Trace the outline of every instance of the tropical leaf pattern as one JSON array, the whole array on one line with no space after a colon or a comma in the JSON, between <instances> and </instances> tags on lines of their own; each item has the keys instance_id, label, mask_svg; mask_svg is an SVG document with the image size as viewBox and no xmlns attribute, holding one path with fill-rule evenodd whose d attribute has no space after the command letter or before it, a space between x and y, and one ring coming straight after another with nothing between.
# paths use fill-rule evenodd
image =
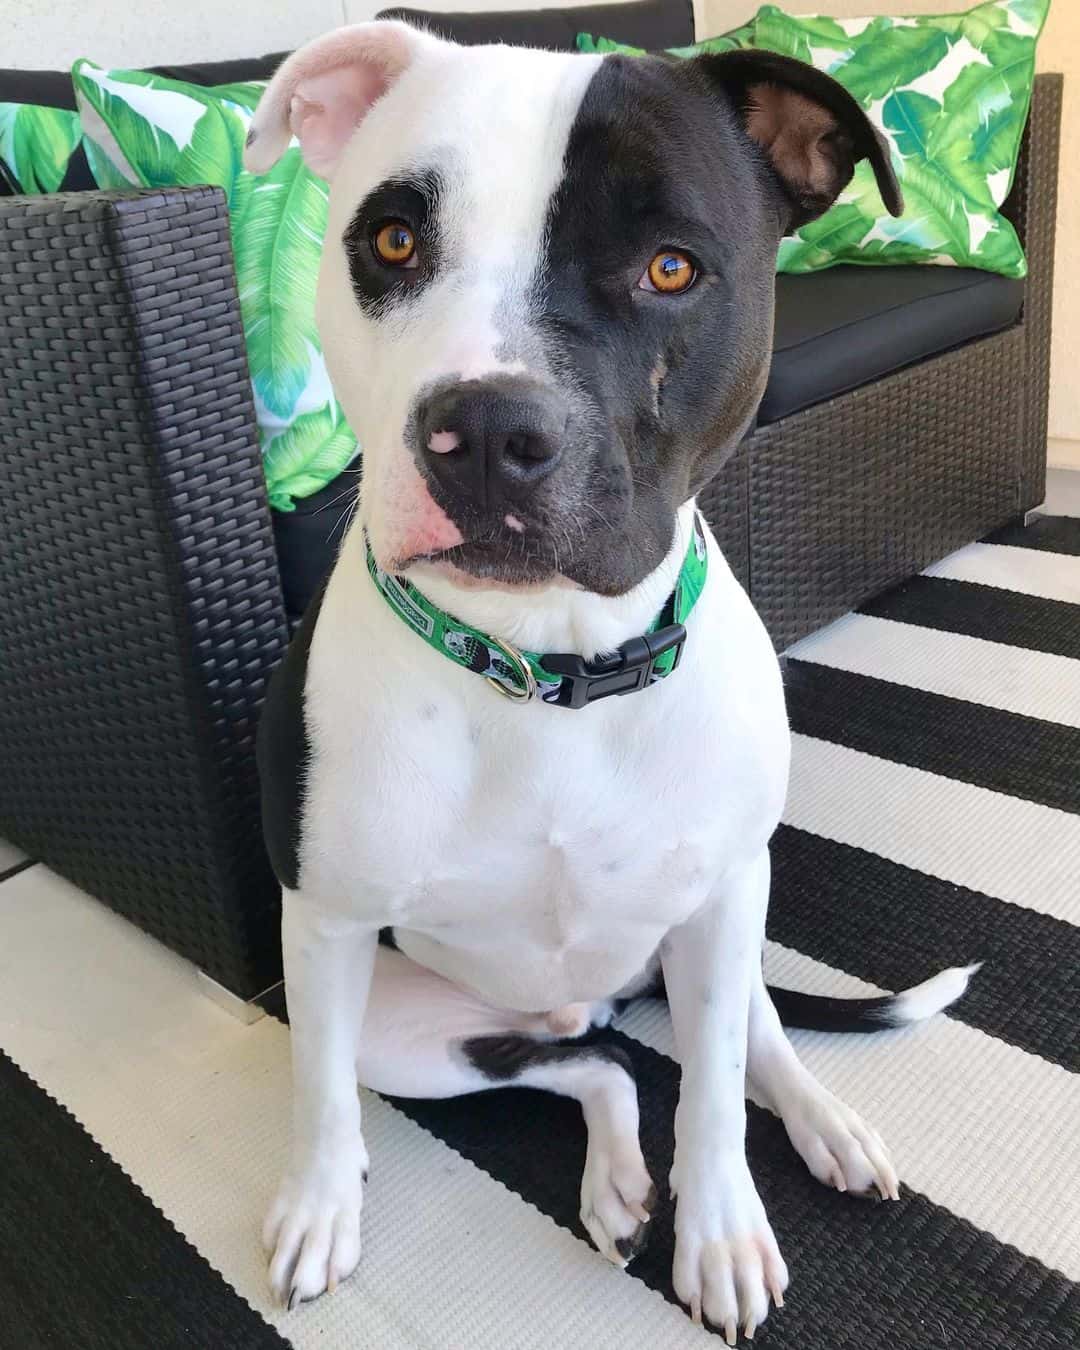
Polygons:
<instances>
[{"instance_id":1,"label":"tropical leaf pattern","mask_svg":"<svg viewBox=\"0 0 1080 1350\"><path fill-rule=\"evenodd\" d=\"M851 184L831 211L781 243L778 271L807 272L838 263L937 263L979 268L1018 278L1026 274L1026 262L1016 231L999 210L1011 186L1034 78L1035 45L1051 0L990 0L958 15L903 18L836 19L789 16L775 6L763 6L752 22L752 45L806 60L837 78L858 100L887 139L905 200L905 214L898 221L884 214L868 164L861 163Z\"/></svg>"},{"instance_id":2,"label":"tropical leaf pattern","mask_svg":"<svg viewBox=\"0 0 1080 1350\"><path fill-rule=\"evenodd\" d=\"M211 184L222 188L227 196L241 310L270 503L276 510L292 511L295 501L319 491L356 457L358 448L332 393L315 325L315 291L327 209L327 186L306 168L294 144L268 174L255 177L242 168L242 151L250 120L264 86L262 82L203 88L136 71L108 71L80 60L72 71L90 167L99 186Z\"/></svg>"},{"instance_id":3,"label":"tropical leaf pattern","mask_svg":"<svg viewBox=\"0 0 1080 1350\"><path fill-rule=\"evenodd\" d=\"M860 164L850 185L830 212L780 243L778 271L799 273L844 264L932 263L973 267L1019 278L1027 273L1023 250L1012 226L998 211L1010 189L1031 95L1036 43L1051 0L989 0L965 12L946 16L833 18L820 15L794 16L765 4L746 26L722 37L672 51L677 57L750 46L798 58L832 75L854 95L886 137L905 198L905 215L896 220L884 212L869 165ZM577 46L583 51L643 54L605 38L580 34Z\"/></svg>"},{"instance_id":4,"label":"tropical leaf pattern","mask_svg":"<svg viewBox=\"0 0 1080 1350\"><path fill-rule=\"evenodd\" d=\"M27 194L51 193L58 190L66 174L69 162L82 136L78 114L74 111L27 104L0 102L0 161L15 190Z\"/></svg>"},{"instance_id":5,"label":"tropical leaf pattern","mask_svg":"<svg viewBox=\"0 0 1080 1350\"><path fill-rule=\"evenodd\" d=\"M689 46L667 49L667 54L681 58L687 58L706 53L720 53L736 49L743 45L748 45L748 39L751 32L751 24L727 34L704 40ZM646 55L646 50L603 37L580 32L575 39L578 51L593 54L619 53L626 55Z\"/></svg>"}]
</instances>

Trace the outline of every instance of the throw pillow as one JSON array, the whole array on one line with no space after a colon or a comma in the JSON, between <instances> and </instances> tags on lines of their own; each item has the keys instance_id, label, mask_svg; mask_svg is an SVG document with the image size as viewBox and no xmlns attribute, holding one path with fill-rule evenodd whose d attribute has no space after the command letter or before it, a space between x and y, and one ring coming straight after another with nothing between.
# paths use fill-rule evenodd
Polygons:
<instances>
[{"instance_id":1,"label":"throw pillow","mask_svg":"<svg viewBox=\"0 0 1080 1350\"><path fill-rule=\"evenodd\" d=\"M12 192L28 194L56 192L64 179L71 157L77 148L81 137L78 113L70 110L22 103L0 102L0 175L9 180Z\"/></svg>"},{"instance_id":2,"label":"throw pillow","mask_svg":"<svg viewBox=\"0 0 1080 1350\"><path fill-rule=\"evenodd\" d=\"M227 197L239 296L270 504L280 511L294 510L294 500L317 493L357 456L357 444L333 395L315 327L315 291L327 206L327 185L307 169L294 145L268 174L256 177L242 167L243 140L265 82L203 87L137 71L106 70L81 59L72 73L91 168L100 187L212 185L222 188Z\"/></svg>"},{"instance_id":3,"label":"throw pillow","mask_svg":"<svg viewBox=\"0 0 1080 1350\"><path fill-rule=\"evenodd\" d=\"M681 58L688 58L705 53L720 53L751 45L752 23L723 35L705 40L688 46L666 49L666 54ZM621 43L609 38L579 32L576 41L577 50L585 53L596 54L618 53L638 56L646 54L644 49Z\"/></svg>"},{"instance_id":4,"label":"throw pillow","mask_svg":"<svg viewBox=\"0 0 1080 1350\"><path fill-rule=\"evenodd\" d=\"M754 20L753 45L804 59L837 78L858 100L888 140L905 200L905 214L896 220L883 212L868 164L860 164L850 185L827 215L803 228L780 245L779 271L805 273L838 263L938 263L978 268L1017 278L1026 274L1026 261L1015 229L999 210L1011 187L1034 80L1036 40L1046 18L1050 0L990 0L960 14L906 18L833 19L789 16L773 5L763 6Z\"/></svg>"},{"instance_id":5,"label":"throw pillow","mask_svg":"<svg viewBox=\"0 0 1080 1350\"><path fill-rule=\"evenodd\" d=\"M764 5L744 28L719 41L769 50L799 58L832 75L856 97L889 142L905 199L905 213L895 220L883 210L869 165L860 163L850 184L826 215L782 241L777 264L780 272L811 272L840 263L871 264L934 263L978 268L1017 278L1026 274L1026 262L1015 229L999 210L1011 187L1034 80L1035 46L1051 0L988 0L967 11L943 16L840 18L789 15L773 5ZM631 50L586 35L578 41L583 51ZM713 48L704 43L674 53L688 57Z\"/></svg>"}]
</instances>

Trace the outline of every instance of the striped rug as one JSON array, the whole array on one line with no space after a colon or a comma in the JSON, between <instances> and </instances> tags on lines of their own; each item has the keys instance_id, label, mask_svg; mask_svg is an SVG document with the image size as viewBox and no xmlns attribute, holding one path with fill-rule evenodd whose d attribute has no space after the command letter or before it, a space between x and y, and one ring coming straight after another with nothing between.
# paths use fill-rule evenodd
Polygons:
<instances>
[{"instance_id":1,"label":"striped rug","mask_svg":"<svg viewBox=\"0 0 1080 1350\"><path fill-rule=\"evenodd\" d=\"M817 992L849 994L910 986L946 965L986 963L963 1003L925 1026L868 1037L793 1036L806 1063L887 1137L905 1185L900 1205L867 1205L827 1192L810 1180L772 1116L751 1107L751 1164L793 1274L787 1303L758 1334L758 1343L795 1350L1055 1350L1080 1341L1080 518L1047 518L968 547L789 651L785 673L796 753L789 803L776 839L767 964L771 981ZM0 1348L195 1347L206 1350L293 1345L300 1350L595 1350L723 1344L688 1320L671 1295L671 1206L653 1221L649 1250L622 1274L588 1247L575 1217L585 1135L574 1104L519 1090L432 1104L364 1098L372 1167L361 1269L334 1296L287 1314L269 1304L257 1225L286 1156L288 1032L274 1017L243 1028L198 996L184 963L41 867L13 861L0 881ZM645 1001L629 1009L612 1033L637 1065L645 1153L658 1180L668 1169L678 1075L666 1006Z\"/></svg>"}]
</instances>

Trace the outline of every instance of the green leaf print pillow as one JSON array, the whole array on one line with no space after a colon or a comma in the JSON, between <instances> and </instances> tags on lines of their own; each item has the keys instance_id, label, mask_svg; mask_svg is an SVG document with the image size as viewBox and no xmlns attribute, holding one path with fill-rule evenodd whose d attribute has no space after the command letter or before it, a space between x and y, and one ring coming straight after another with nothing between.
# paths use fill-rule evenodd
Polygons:
<instances>
[{"instance_id":1,"label":"green leaf print pillow","mask_svg":"<svg viewBox=\"0 0 1080 1350\"><path fill-rule=\"evenodd\" d=\"M703 40L689 46L666 49L666 54L681 58L688 58L707 53L720 53L751 45L752 24L747 25L720 36ZM645 49L632 46L604 37L580 32L576 38L576 47L580 52L595 54L620 53L626 55L646 55Z\"/></svg>"},{"instance_id":2,"label":"green leaf print pillow","mask_svg":"<svg viewBox=\"0 0 1080 1350\"><path fill-rule=\"evenodd\" d=\"M850 18L790 15L773 5L764 5L745 27L712 42L765 49L804 60L833 76L854 95L887 138L905 200L905 213L897 219L884 212L869 164L860 162L850 185L825 215L782 241L777 264L780 272L808 273L838 264L933 263L974 267L1018 278L1026 274L1026 261L1014 228L998 210L1010 190L1034 79L1035 46L1051 0L990 0L965 12L942 16ZM577 39L580 50L641 52L583 34ZM706 42L671 53L690 57L703 51L731 49Z\"/></svg>"},{"instance_id":3,"label":"green leaf print pillow","mask_svg":"<svg viewBox=\"0 0 1080 1350\"><path fill-rule=\"evenodd\" d=\"M990 0L960 14L903 18L832 19L818 16L792 17L771 4L759 10L753 21L753 46L804 59L834 77L854 95L887 138L905 201L905 213L895 220L883 211L868 164L860 164L851 183L828 214L781 242L778 271L809 272L838 263L938 263L978 268L1017 278L1026 274L1024 253L1012 225L999 211L1011 187L1033 85L1036 43L1051 0Z\"/></svg>"},{"instance_id":4,"label":"green leaf print pillow","mask_svg":"<svg viewBox=\"0 0 1080 1350\"><path fill-rule=\"evenodd\" d=\"M78 114L72 110L18 103L0 103L0 177L9 180L12 192L28 194L52 193L58 190L66 174L69 162L80 141L81 133Z\"/></svg>"},{"instance_id":5,"label":"green leaf print pillow","mask_svg":"<svg viewBox=\"0 0 1080 1350\"><path fill-rule=\"evenodd\" d=\"M105 70L83 59L72 70L90 167L100 187L210 184L221 187L227 196L240 302L270 504L283 512L294 509L294 500L310 496L331 481L357 455L357 444L333 395L315 327L315 290L327 208L327 185L305 168L298 147L291 147L269 173L255 177L242 167L243 140L265 82L209 87L195 86L138 71Z\"/></svg>"}]
</instances>

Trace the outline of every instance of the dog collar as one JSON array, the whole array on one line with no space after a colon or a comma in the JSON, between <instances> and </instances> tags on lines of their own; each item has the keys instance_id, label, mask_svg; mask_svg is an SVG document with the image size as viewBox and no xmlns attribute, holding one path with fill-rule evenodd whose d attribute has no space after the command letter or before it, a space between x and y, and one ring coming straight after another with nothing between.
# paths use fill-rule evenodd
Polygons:
<instances>
[{"instance_id":1,"label":"dog collar","mask_svg":"<svg viewBox=\"0 0 1080 1350\"><path fill-rule=\"evenodd\" d=\"M376 587L396 614L433 648L462 667L484 677L491 686L510 699L525 702L535 697L560 707L579 708L605 697L635 692L669 675L678 666L686 636L684 622L704 588L707 572L707 546L700 518L695 512L691 537L673 593L645 634L622 643L612 654L588 663L579 655L552 653L542 655L521 650L500 639L487 635L441 610L408 581L379 569L365 532L367 567Z\"/></svg>"}]
</instances>

